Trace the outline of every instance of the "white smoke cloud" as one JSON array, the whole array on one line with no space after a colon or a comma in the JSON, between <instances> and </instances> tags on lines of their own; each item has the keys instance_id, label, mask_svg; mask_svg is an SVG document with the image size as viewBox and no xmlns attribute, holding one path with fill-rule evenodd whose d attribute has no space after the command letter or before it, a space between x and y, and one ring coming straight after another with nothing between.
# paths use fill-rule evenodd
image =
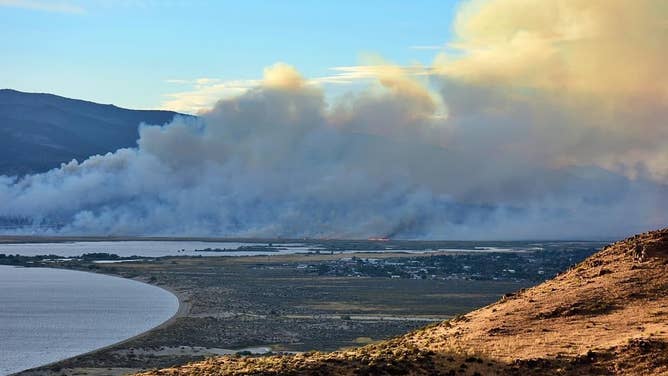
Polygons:
<instances>
[{"instance_id":1,"label":"white smoke cloud","mask_svg":"<svg viewBox=\"0 0 668 376\"><path fill-rule=\"evenodd\" d=\"M588 6L587 18L567 7L556 14L542 14L548 21L527 24L522 33L499 39L487 36L483 23L491 5L495 15L526 5L527 1L495 0L467 7L459 20L463 53L457 57L438 57L435 67L417 75L389 65L377 64L364 74L373 74L378 83L366 91L349 95L335 103L327 103L322 91L288 65L278 64L265 70L265 79L239 96L219 101L213 108L196 119L178 119L163 127L142 125L137 147L65 165L46 173L19 178L0 177L0 217L24 225L18 230L78 234L117 234L354 237L380 236L465 239L552 238L611 238L668 224L668 151L666 122L668 107L662 92L666 79L657 76L652 88L631 82L636 69L618 70L623 91L600 77L589 77L588 92L577 79L588 71L577 68L581 53L596 57L596 44L590 43L593 30L604 37L610 14ZM505 36L513 21L521 25L532 20L532 16L515 20L511 11L496 33ZM550 77L563 70L566 64L571 79L560 91ZM515 47L529 59L530 67L512 58ZM500 54L501 70L480 57ZM652 70L658 50L645 55ZM588 50L578 46L580 35L586 35ZM606 57L612 47L603 42L600 54ZM645 17L647 12L631 12L631 16ZM35 225L58 224L50 230ZM566 35L568 50L560 53ZM547 32L536 29L546 25L553 28ZM645 23L637 32L648 34Z\"/></svg>"}]
</instances>

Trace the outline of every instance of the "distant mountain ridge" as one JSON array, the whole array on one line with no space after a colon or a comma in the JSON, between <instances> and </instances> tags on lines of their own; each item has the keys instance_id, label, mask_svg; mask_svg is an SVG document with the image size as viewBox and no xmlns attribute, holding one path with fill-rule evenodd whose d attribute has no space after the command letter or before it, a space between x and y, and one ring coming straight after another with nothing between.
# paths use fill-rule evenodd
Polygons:
<instances>
[{"instance_id":1,"label":"distant mountain ridge","mask_svg":"<svg viewBox=\"0 0 668 376\"><path fill-rule=\"evenodd\" d=\"M0 89L0 175L20 175L47 171L73 159L82 160L92 155L111 152L120 148L135 146L138 138L138 126L142 123L161 125L169 122L176 116L189 116L170 111L154 110L134 110L42 93L29 93L8 89Z\"/></svg>"}]
</instances>

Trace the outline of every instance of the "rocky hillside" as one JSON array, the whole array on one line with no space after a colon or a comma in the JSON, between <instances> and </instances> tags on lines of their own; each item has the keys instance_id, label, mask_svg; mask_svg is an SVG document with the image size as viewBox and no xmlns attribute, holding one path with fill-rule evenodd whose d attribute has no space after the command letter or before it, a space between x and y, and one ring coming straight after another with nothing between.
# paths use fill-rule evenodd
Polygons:
<instances>
[{"instance_id":1,"label":"rocky hillside","mask_svg":"<svg viewBox=\"0 0 668 376\"><path fill-rule=\"evenodd\" d=\"M635 236L607 247L559 276L538 286L506 296L496 303L465 315L384 342L346 351L263 357L220 357L180 367L148 372L142 375L356 375L478 375L668 375L668 228Z\"/></svg>"},{"instance_id":2,"label":"rocky hillside","mask_svg":"<svg viewBox=\"0 0 668 376\"><path fill-rule=\"evenodd\" d=\"M161 125L172 120L177 113L169 111L152 111L123 109L112 105L105 105L48 94L26 93L13 90L3 89L0 93L0 175L18 175L49 170L75 158L82 160L92 155L115 151L120 148L136 146L139 123L144 123Z\"/></svg>"}]
</instances>

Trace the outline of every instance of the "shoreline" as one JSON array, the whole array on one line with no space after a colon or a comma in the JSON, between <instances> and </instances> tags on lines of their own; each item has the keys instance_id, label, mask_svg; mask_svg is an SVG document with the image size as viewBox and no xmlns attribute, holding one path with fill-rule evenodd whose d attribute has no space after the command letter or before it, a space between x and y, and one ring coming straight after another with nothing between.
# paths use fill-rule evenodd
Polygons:
<instances>
[{"instance_id":1,"label":"shoreline","mask_svg":"<svg viewBox=\"0 0 668 376\"><path fill-rule=\"evenodd\" d=\"M82 261L67 265L41 265L46 267L78 270L133 280L163 289L177 297L178 307L173 315L160 324L134 336L69 358L19 372L21 376L123 375L151 368L162 368L200 360L205 357L237 352L256 346L265 346L277 352L334 351L406 333L428 324L450 318L494 301L504 294L532 285L529 279L470 279L465 273L455 278L376 278L375 269L388 268L387 273L437 265L435 272L438 276L449 275L451 266L460 262L458 258L435 259L431 256L464 256L473 267L495 261L502 268L509 262L527 258L524 252L515 252L517 257L491 249L408 252L396 250L381 252L354 250L343 253L304 253L251 256L216 257L212 256L161 257L137 263L98 264ZM354 274L347 269L360 267L358 260L350 261L351 256L372 259L362 266L379 265L364 275ZM540 266L585 252L585 248L564 253L554 252L555 260L539 256ZM326 266L330 273L323 275L317 272L320 266ZM392 261L378 261L390 258L407 259ZM419 302L414 301L417 295L424 296Z\"/></svg>"},{"instance_id":2,"label":"shoreline","mask_svg":"<svg viewBox=\"0 0 668 376\"><path fill-rule=\"evenodd\" d=\"M178 306L176 311L170 318L156 326L148 329L131 337L122 340L114 343L66 358L61 359L48 363L9 374L6 376L16 376L26 374L56 365L62 362L79 357L91 355L129 342L146 336L157 330L161 329L170 325L178 319L185 316L189 313L191 306L190 302L185 301L183 294L170 287L162 286L148 282L142 279L134 278L128 278L113 274L55 267L43 266L45 268L63 270L67 270L85 273L95 274L99 274L111 277L134 281L159 288L170 293L177 298L177 302ZM19 268L24 266L15 266Z\"/></svg>"},{"instance_id":3,"label":"shoreline","mask_svg":"<svg viewBox=\"0 0 668 376\"><path fill-rule=\"evenodd\" d=\"M564 243L611 243L617 239L540 239L495 239L479 240L447 239L389 239L341 238L332 239L328 238L288 238L256 237L228 237L206 236L110 236L88 235L16 235L0 234L0 244L50 243L87 242L126 241L189 241L231 243L283 243L290 244L301 243L310 244L346 242L409 243L413 242L426 243L475 243L479 244L518 243L536 242L543 243L559 242Z\"/></svg>"}]
</instances>

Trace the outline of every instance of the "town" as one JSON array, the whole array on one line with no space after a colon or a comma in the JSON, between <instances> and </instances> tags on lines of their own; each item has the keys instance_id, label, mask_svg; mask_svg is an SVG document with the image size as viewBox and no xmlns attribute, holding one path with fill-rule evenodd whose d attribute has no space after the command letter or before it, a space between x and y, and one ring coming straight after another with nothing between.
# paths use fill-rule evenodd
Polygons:
<instances>
[{"instance_id":1,"label":"town","mask_svg":"<svg viewBox=\"0 0 668 376\"><path fill-rule=\"evenodd\" d=\"M371 277L399 279L426 279L449 280L459 279L472 280L494 280L539 282L551 278L571 265L579 262L595 252L596 248L573 247L559 250L543 250L516 252L452 252L447 254L437 253L427 257L423 253L414 257L390 258L380 258L351 256L323 262L298 264L294 267L300 271L326 276Z\"/></svg>"}]
</instances>

